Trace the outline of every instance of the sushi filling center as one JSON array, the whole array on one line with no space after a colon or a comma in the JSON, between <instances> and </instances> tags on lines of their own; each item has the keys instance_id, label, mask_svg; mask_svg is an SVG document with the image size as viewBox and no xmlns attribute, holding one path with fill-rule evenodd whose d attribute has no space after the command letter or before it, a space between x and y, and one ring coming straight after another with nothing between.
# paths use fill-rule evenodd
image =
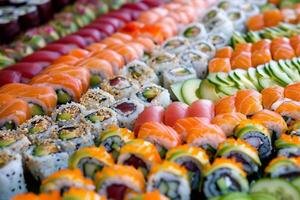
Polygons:
<instances>
[{"instance_id":1,"label":"sushi filling center","mask_svg":"<svg viewBox=\"0 0 300 200\"><path fill-rule=\"evenodd\" d=\"M63 109L62 112L57 115L56 120L59 121L63 121L63 122L71 120L75 118L81 113L80 108L73 106L72 107L68 107Z\"/></svg>"},{"instance_id":2,"label":"sushi filling center","mask_svg":"<svg viewBox=\"0 0 300 200\"><path fill-rule=\"evenodd\" d=\"M184 36L187 37L194 37L200 34L201 30L197 27L191 27L185 30L187 31L184 32Z\"/></svg>"},{"instance_id":3,"label":"sushi filling center","mask_svg":"<svg viewBox=\"0 0 300 200\"><path fill-rule=\"evenodd\" d=\"M104 146L108 153L112 153L113 157L116 159L118 157L120 148L124 145L124 142L121 137L117 136L114 136L110 137L104 140L101 144L103 146Z\"/></svg>"},{"instance_id":4,"label":"sushi filling center","mask_svg":"<svg viewBox=\"0 0 300 200\"><path fill-rule=\"evenodd\" d=\"M57 99L58 104L64 104L68 103L72 101L72 97L65 91L62 89L58 89L57 91L56 89Z\"/></svg>"},{"instance_id":5,"label":"sushi filling center","mask_svg":"<svg viewBox=\"0 0 300 200\"><path fill-rule=\"evenodd\" d=\"M174 76L184 76L192 74L190 70L186 67L179 67L177 68L173 69L169 72Z\"/></svg>"},{"instance_id":6,"label":"sushi filling center","mask_svg":"<svg viewBox=\"0 0 300 200\"><path fill-rule=\"evenodd\" d=\"M86 158L83 158L79 161L78 166L78 168L82 171L84 176L90 178L90 179L94 179L94 177L97 172L102 170L103 166L104 165L97 160L93 158L89 157Z\"/></svg>"},{"instance_id":7,"label":"sushi filling center","mask_svg":"<svg viewBox=\"0 0 300 200\"><path fill-rule=\"evenodd\" d=\"M136 109L136 105L133 103L127 102L123 102L113 107L117 108L116 109L120 111L120 112L117 112L120 113L121 112L122 113L126 115L129 115L133 113Z\"/></svg>"},{"instance_id":8,"label":"sushi filling center","mask_svg":"<svg viewBox=\"0 0 300 200\"><path fill-rule=\"evenodd\" d=\"M123 200L125 196L126 192L127 188L128 190L127 186L119 184L113 184L109 186L108 186L106 190L107 190L107 198L110 199L119 200Z\"/></svg>"},{"instance_id":9,"label":"sushi filling center","mask_svg":"<svg viewBox=\"0 0 300 200\"><path fill-rule=\"evenodd\" d=\"M29 103L30 111L31 111L31 115L32 117L36 115L45 115L45 113L42 107L38 105L33 103Z\"/></svg>"},{"instance_id":10,"label":"sushi filling center","mask_svg":"<svg viewBox=\"0 0 300 200\"><path fill-rule=\"evenodd\" d=\"M138 92L137 96L142 99L143 99L147 102L149 102L149 103L159 95L161 91L159 88L155 87L148 87L143 90L145 91L139 92Z\"/></svg>"},{"instance_id":11,"label":"sushi filling center","mask_svg":"<svg viewBox=\"0 0 300 200\"><path fill-rule=\"evenodd\" d=\"M39 134L44 132L47 131L47 130L51 124L50 123L50 122L46 120L41 119L33 123L31 123L28 129L28 133L31 134Z\"/></svg>"},{"instance_id":12,"label":"sushi filling center","mask_svg":"<svg viewBox=\"0 0 300 200\"><path fill-rule=\"evenodd\" d=\"M165 158L166 152L167 154L168 149L167 149L161 145L157 143L154 144L156 148L159 153L161 158Z\"/></svg>"},{"instance_id":13,"label":"sushi filling center","mask_svg":"<svg viewBox=\"0 0 300 200\"><path fill-rule=\"evenodd\" d=\"M102 80L102 77L98 75L92 75L90 79L90 87L93 88L99 87Z\"/></svg>"},{"instance_id":14,"label":"sushi filling center","mask_svg":"<svg viewBox=\"0 0 300 200\"><path fill-rule=\"evenodd\" d=\"M252 174L258 171L258 167L250 157L242 153L234 151L232 151L225 156L228 158L233 158L238 162L242 163L243 164L243 168L248 175L251 174Z\"/></svg>"},{"instance_id":15,"label":"sushi filling center","mask_svg":"<svg viewBox=\"0 0 300 200\"><path fill-rule=\"evenodd\" d=\"M56 145L49 143L50 144L45 144L37 145L34 150L33 153L33 155L38 157L47 156L51 154L54 154L59 152L59 150Z\"/></svg>"},{"instance_id":16,"label":"sushi filling center","mask_svg":"<svg viewBox=\"0 0 300 200\"><path fill-rule=\"evenodd\" d=\"M12 135L5 135L5 136L0 138L0 148L2 148L7 147L16 142L16 138Z\"/></svg>"},{"instance_id":17,"label":"sushi filling center","mask_svg":"<svg viewBox=\"0 0 300 200\"><path fill-rule=\"evenodd\" d=\"M59 138L63 140L68 140L76 138L81 136L82 134L79 129L73 127L69 127L67 128L61 129L59 132Z\"/></svg>"},{"instance_id":18,"label":"sushi filling center","mask_svg":"<svg viewBox=\"0 0 300 200\"><path fill-rule=\"evenodd\" d=\"M5 123L1 126L0 130L14 130L18 127L16 125L13 121L10 121Z\"/></svg>"},{"instance_id":19,"label":"sushi filling center","mask_svg":"<svg viewBox=\"0 0 300 200\"><path fill-rule=\"evenodd\" d=\"M136 67L132 66L131 66L127 68L129 69L128 70L133 78L136 79L137 79L143 75L141 73L137 71Z\"/></svg>"},{"instance_id":20,"label":"sushi filling center","mask_svg":"<svg viewBox=\"0 0 300 200\"><path fill-rule=\"evenodd\" d=\"M137 169L141 170L144 176L148 176L147 175L149 171L147 166L145 162L140 158L132 154L127 160L125 160L123 164L135 167Z\"/></svg>"},{"instance_id":21,"label":"sushi filling center","mask_svg":"<svg viewBox=\"0 0 300 200\"><path fill-rule=\"evenodd\" d=\"M180 184L177 180L168 180L164 178L160 178L155 184L154 182L154 188L158 189L160 192L161 193L166 196L173 200L179 200L181 199L181 195L177 192L179 192Z\"/></svg>"},{"instance_id":22,"label":"sushi filling center","mask_svg":"<svg viewBox=\"0 0 300 200\"><path fill-rule=\"evenodd\" d=\"M103 113L103 111L101 112L95 112L90 114L85 117L88 120L93 123L103 122L104 121L110 118L111 116L109 112L105 111Z\"/></svg>"},{"instance_id":23,"label":"sushi filling center","mask_svg":"<svg viewBox=\"0 0 300 200\"><path fill-rule=\"evenodd\" d=\"M130 82L123 77L117 77L113 79L110 79L109 84L110 82L110 86L115 87L117 89L125 89L130 87L131 86Z\"/></svg>"}]
</instances>

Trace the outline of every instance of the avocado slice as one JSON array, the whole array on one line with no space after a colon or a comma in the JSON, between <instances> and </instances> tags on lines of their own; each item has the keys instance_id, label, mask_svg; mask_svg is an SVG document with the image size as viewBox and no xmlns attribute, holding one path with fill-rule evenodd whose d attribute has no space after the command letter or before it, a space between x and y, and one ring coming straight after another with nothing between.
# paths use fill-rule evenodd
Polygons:
<instances>
[{"instance_id":1,"label":"avocado slice","mask_svg":"<svg viewBox=\"0 0 300 200\"><path fill-rule=\"evenodd\" d=\"M292 81L293 79L293 82L300 82L300 75L298 71L293 65L290 60L280 60L278 63L282 71L284 71L288 76L289 77L290 77Z\"/></svg>"},{"instance_id":2,"label":"avocado slice","mask_svg":"<svg viewBox=\"0 0 300 200\"><path fill-rule=\"evenodd\" d=\"M72 119L72 115L69 113L60 113L62 114L58 114L57 119L59 121L68 121Z\"/></svg>"},{"instance_id":3,"label":"avocado slice","mask_svg":"<svg viewBox=\"0 0 300 200\"><path fill-rule=\"evenodd\" d=\"M209 74L206 79L212 84L213 84L217 86L228 85L222 81L221 80L217 78L217 73L209 73Z\"/></svg>"},{"instance_id":4,"label":"avocado slice","mask_svg":"<svg viewBox=\"0 0 300 200\"><path fill-rule=\"evenodd\" d=\"M230 79L228 75L228 73L222 72L218 72L217 75L216 75L218 79L224 83L229 86L236 86L235 82Z\"/></svg>"},{"instance_id":5,"label":"avocado slice","mask_svg":"<svg viewBox=\"0 0 300 200\"><path fill-rule=\"evenodd\" d=\"M184 82L181 89L181 93L185 103L189 104L189 105L193 103L194 101L199 100L199 97L197 95L197 90L198 90L201 83L201 80L199 79L191 79L184 81Z\"/></svg>"},{"instance_id":6,"label":"avocado slice","mask_svg":"<svg viewBox=\"0 0 300 200\"><path fill-rule=\"evenodd\" d=\"M258 79L258 77L256 75L256 69L252 67L250 68L249 68L247 72L248 74L249 79L257 89L257 90L261 91L263 89L260 85Z\"/></svg>"},{"instance_id":7,"label":"avocado slice","mask_svg":"<svg viewBox=\"0 0 300 200\"><path fill-rule=\"evenodd\" d=\"M1 139L0 142L0 148L3 148L8 146L16 142L16 139L13 137L9 137L5 139Z\"/></svg>"},{"instance_id":8,"label":"avocado slice","mask_svg":"<svg viewBox=\"0 0 300 200\"><path fill-rule=\"evenodd\" d=\"M36 104L32 103L30 103L31 116L33 117L33 116L37 115L41 115L41 116L45 114L43 108L40 106Z\"/></svg>"},{"instance_id":9,"label":"avocado slice","mask_svg":"<svg viewBox=\"0 0 300 200\"><path fill-rule=\"evenodd\" d=\"M255 43L256 42L262 39L262 38L258 32L255 32L251 31L247 33L247 37L246 38L247 42Z\"/></svg>"},{"instance_id":10,"label":"avocado slice","mask_svg":"<svg viewBox=\"0 0 300 200\"><path fill-rule=\"evenodd\" d=\"M258 78L259 86L260 84L261 88L266 88L271 87L279 84L271 78L266 72L264 66L258 66L256 69L256 75Z\"/></svg>"},{"instance_id":11,"label":"avocado slice","mask_svg":"<svg viewBox=\"0 0 300 200\"><path fill-rule=\"evenodd\" d=\"M266 69L270 69L269 70L273 76L274 78L278 80L278 82L282 84L282 86L286 86L294 82L289 78L285 72L280 69L280 67L277 62L273 61L270 62L270 63L266 65Z\"/></svg>"},{"instance_id":12,"label":"avocado slice","mask_svg":"<svg viewBox=\"0 0 300 200\"><path fill-rule=\"evenodd\" d=\"M234 32L231 39L231 44L234 48L235 46L236 45L242 43L247 43L247 42L242 34L243 33L235 32Z\"/></svg>"},{"instance_id":13,"label":"avocado slice","mask_svg":"<svg viewBox=\"0 0 300 200\"><path fill-rule=\"evenodd\" d=\"M211 84L207 79L203 80L202 79L199 89L199 93L200 97L204 99L208 99L214 101L216 101L220 99L216 91L216 89L215 85Z\"/></svg>"},{"instance_id":14,"label":"avocado slice","mask_svg":"<svg viewBox=\"0 0 300 200\"><path fill-rule=\"evenodd\" d=\"M300 59L298 58L293 58L291 61L291 63L298 71L300 74Z\"/></svg>"},{"instance_id":15,"label":"avocado slice","mask_svg":"<svg viewBox=\"0 0 300 200\"><path fill-rule=\"evenodd\" d=\"M35 148L33 152L33 155L39 157L46 156L50 154L56 153L58 152L58 148L53 144L49 143L50 144L45 144L37 145Z\"/></svg>"},{"instance_id":16,"label":"avocado slice","mask_svg":"<svg viewBox=\"0 0 300 200\"><path fill-rule=\"evenodd\" d=\"M181 93L181 89L183 84L183 82L177 82L179 83L172 84L171 87L171 94L173 95L171 95L173 99L176 99L182 102L184 102L184 100Z\"/></svg>"},{"instance_id":17,"label":"avocado slice","mask_svg":"<svg viewBox=\"0 0 300 200\"><path fill-rule=\"evenodd\" d=\"M228 86L217 86L216 91L217 91L217 95L221 98L225 97L226 96L234 95L238 90L239 89L234 87Z\"/></svg>"},{"instance_id":18,"label":"avocado slice","mask_svg":"<svg viewBox=\"0 0 300 200\"><path fill-rule=\"evenodd\" d=\"M237 87L240 89L247 89L245 85L243 83L238 76L235 75L234 71L231 71L227 74L229 74L229 78L236 83Z\"/></svg>"},{"instance_id":19,"label":"avocado slice","mask_svg":"<svg viewBox=\"0 0 300 200\"><path fill-rule=\"evenodd\" d=\"M250 78L248 76L247 71L241 69L238 69L234 70L234 72L235 76L239 78L246 88L251 89L257 90L257 89L253 83L249 80Z\"/></svg>"},{"instance_id":20,"label":"avocado slice","mask_svg":"<svg viewBox=\"0 0 300 200\"><path fill-rule=\"evenodd\" d=\"M72 97L66 92L61 89L57 89L59 90L56 90L57 96L57 100L58 104L65 104L71 101L72 99Z\"/></svg>"}]
</instances>

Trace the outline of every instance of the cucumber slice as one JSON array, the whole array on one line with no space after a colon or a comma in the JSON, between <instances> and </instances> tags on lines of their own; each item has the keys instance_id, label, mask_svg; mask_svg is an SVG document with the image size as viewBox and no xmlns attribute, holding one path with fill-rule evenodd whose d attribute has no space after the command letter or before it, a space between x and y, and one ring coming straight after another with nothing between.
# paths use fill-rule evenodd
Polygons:
<instances>
[{"instance_id":1,"label":"cucumber slice","mask_svg":"<svg viewBox=\"0 0 300 200\"><path fill-rule=\"evenodd\" d=\"M199 97L197 95L197 90L198 90L201 83L201 80L199 79L191 79L184 81L184 82L181 89L181 93L185 103L187 103L189 105L193 103L195 101L199 100Z\"/></svg>"},{"instance_id":2,"label":"cucumber slice","mask_svg":"<svg viewBox=\"0 0 300 200\"><path fill-rule=\"evenodd\" d=\"M217 73L209 73L209 74L206 79L211 83L217 86L222 86L227 84L225 83L219 79L217 77Z\"/></svg>"},{"instance_id":3,"label":"cucumber slice","mask_svg":"<svg viewBox=\"0 0 300 200\"><path fill-rule=\"evenodd\" d=\"M286 73L293 81L294 82L300 82L300 75L297 69L292 63L290 60L284 60L286 61L280 60L279 63L280 68L281 66L282 71L286 72Z\"/></svg>"},{"instance_id":4,"label":"cucumber slice","mask_svg":"<svg viewBox=\"0 0 300 200\"><path fill-rule=\"evenodd\" d=\"M250 195L252 199L253 200L279 200L278 198L271 195L271 194L260 192L256 193L254 193L250 194Z\"/></svg>"},{"instance_id":5,"label":"cucumber slice","mask_svg":"<svg viewBox=\"0 0 300 200\"><path fill-rule=\"evenodd\" d=\"M232 192L234 193L230 193L222 197L221 200L252 200L252 198L246 193L236 192Z\"/></svg>"},{"instance_id":6,"label":"cucumber slice","mask_svg":"<svg viewBox=\"0 0 300 200\"><path fill-rule=\"evenodd\" d=\"M218 93L220 92L226 95L227 96L234 95L238 90L237 88L228 86L218 86L217 88L217 92L218 96L223 95Z\"/></svg>"},{"instance_id":7,"label":"cucumber slice","mask_svg":"<svg viewBox=\"0 0 300 200\"><path fill-rule=\"evenodd\" d=\"M247 71L241 69L238 69L234 70L234 72L235 76L239 78L242 83L243 83L246 88L251 89L257 90L257 89L253 83L249 80L250 78L248 76Z\"/></svg>"},{"instance_id":8,"label":"cucumber slice","mask_svg":"<svg viewBox=\"0 0 300 200\"><path fill-rule=\"evenodd\" d=\"M230 71L229 73L229 77L234 83L235 81L235 83L239 89L247 89L245 85L243 83L239 78L239 77L236 76L234 72L235 71Z\"/></svg>"},{"instance_id":9,"label":"cucumber slice","mask_svg":"<svg viewBox=\"0 0 300 200\"><path fill-rule=\"evenodd\" d=\"M202 79L199 89L199 94L202 99L208 99L214 101L216 101L220 99L216 91L216 89L215 85L211 84L207 79L203 80Z\"/></svg>"},{"instance_id":10,"label":"cucumber slice","mask_svg":"<svg viewBox=\"0 0 300 200\"><path fill-rule=\"evenodd\" d=\"M238 32L234 32L231 39L231 43L234 48L235 46L236 45L242 43L247 43L246 39L245 41L243 34L242 36L242 33Z\"/></svg>"},{"instance_id":11,"label":"cucumber slice","mask_svg":"<svg viewBox=\"0 0 300 200\"><path fill-rule=\"evenodd\" d=\"M296 188L293 185L286 181L282 179L269 179L265 178L267 179L261 179L254 183L251 188L250 191L250 193L254 193L261 192L267 193L275 197L278 197L279 200L299 200L300 198L300 194Z\"/></svg>"},{"instance_id":12,"label":"cucumber slice","mask_svg":"<svg viewBox=\"0 0 300 200\"><path fill-rule=\"evenodd\" d=\"M175 98L180 101L183 102L184 102L184 100L181 93L181 89L183 84L183 82L177 82L179 83L172 84L171 87L171 91L173 99L175 99Z\"/></svg>"},{"instance_id":13,"label":"cucumber slice","mask_svg":"<svg viewBox=\"0 0 300 200\"><path fill-rule=\"evenodd\" d=\"M270 72L275 79L283 85L281 86L286 86L293 83L293 81L287 76L286 72L282 71L280 68L280 67L277 62L272 61L268 64L266 64L266 69L269 69Z\"/></svg>"},{"instance_id":14,"label":"cucumber slice","mask_svg":"<svg viewBox=\"0 0 300 200\"><path fill-rule=\"evenodd\" d=\"M229 86L236 86L236 84L229 78L228 73L220 72L218 73L216 74L218 75L216 75L219 80L225 84Z\"/></svg>"},{"instance_id":15,"label":"cucumber slice","mask_svg":"<svg viewBox=\"0 0 300 200\"><path fill-rule=\"evenodd\" d=\"M260 85L258 79L256 75L256 69L251 67L252 68L249 68L247 72L248 74L249 80L254 84L256 88L260 91L263 89Z\"/></svg>"},{"instance_id":16,"label":"cucumber slice","mask_svg":"<svg viewBox=\"0 0 300 200\"><path fill-rule=\"evenodd\" d=\"M291 183L298 189L299 192L300 190L300 177L293 179Z\"/></svg>"}]
</instances>

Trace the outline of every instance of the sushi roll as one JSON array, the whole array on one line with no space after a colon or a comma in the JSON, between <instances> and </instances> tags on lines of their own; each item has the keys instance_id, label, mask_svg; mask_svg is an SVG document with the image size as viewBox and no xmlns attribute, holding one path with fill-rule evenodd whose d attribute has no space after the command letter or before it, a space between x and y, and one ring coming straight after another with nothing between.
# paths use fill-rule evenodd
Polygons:
<instances>
[{"instance_id":1,"label":"sushi roll","mask_svg":"<svg viewBox=\"0 0 300 200\"><path fill-rule=\"evenodd\" d=\"M279 114L283 117L287 124L287 125L291 125L294 121L300 120L300 103L295 101L283 101L275 110L275 112Z\"/></svg>"},{"instance_id":2,"label":"sushi roll","mask_svg":"<svg viewBox=\"0 0 300 200\"><path fill-rule=\"evenodd\" d=\"M217 19L222 19L226 18L226 12L224 11L225 7L224 9L225 6L221 6L221 7L220 9L220 5L218 9L218 7L214 7L209 10L204 16L203 18L203 22L204 24L208 24Z\"/></svg>"},{"instance_id":3,"label":"sushi roll","mask_svg":"<svg viewBox=\"0 0 300 200\"><path fill-rule=\"evenodd\" d=\"M169 39L162 44L161 49L162 51L166 51L166 52L174 54L178 54L182 51L188 48L189 46L189 42L186 38L179 36L177 37L173 37Z\"/></svg>"},{"instance_id":4,"label":"sushi roll","mask_svg":"<svg viewBox=\"0 0 300 200\"><path fill-rule=\"evenodd\" d=\"M25 193L19 194L15 196L14 196L12 200L31 200L35 199L33 200L40 199L50 199L48 200L60 199L60 195L59 192L55 191L54 192L48 193L36 194L32 192Z\"/></svg>"},{"instance_id":5,"label":"sushi roll","mask_svg":"<svg viewBox=\"0 0 300 200\"><path fill-rule=\"evenodd\" d=\"M90 89L81 97L80 101L80 105L81 104L89 110L96 109L100 107L108 107L114 103L115 101L114 97L110 94L98 88L92 88L94 89Z\"/></svg>"},{"instance_id":6,"label":"sushi roll","mask_svg":"<svg viewBox=\"0 0 300 200\"><path fill-rule=\"evenodd\" d=\"M156 164L160 163L161 161L160 155L155 147L152 143L145 141L141 139L135 139L128 142L120 149L120 153L118 159L118 164L125 165L129 165L134 167L142 172L146 178L148 174L152 167Z\"/></svg>"},{"instance_id":7,"label":"sushi roll","mask_svg":"<svg viewBox=\"0 0 300 200\"><path fill-rule=\"evenodd\" d=\"M191 189L189 183L188 177L188 173L186 169L175 163L167 161L164 161L162 164L156 165L152 168L148 177L147 191L149 192L150 191L159 190L159 192L167 197L171 200L189 200L190 198Z\"/></svg>"},{"instance_id":8,"label":"sushi roll","mask_svg":"<svg viewBox=\"0 0 300 200\"><path fill-rule=\"evenodd\" d=\"M243 120L236 128L234 132L234 134L236 137L246 141L247 142L252 146L257 149L260 158L263 159L267 158L271 155L272 151L272 145L271 136L267 128L262 125L259 121L251 120Z\"/></svg>"},{"instance_id":9,"label":"sushi roll","mask_svg":"<svg viewBox=\"0 0 300 200\"><path fill-rule=\"evenodd\" d=\"M141 85L153 83L158 84L159 81L158 78L153 69L152 69L143 62L141 61L136 60L129 63L121 70L121 74L133 80L134 80L138 81Z\"/></svg>"},{"instance_id":10,"label":"sushi roll","mask_svg":"<svg viewBox=\"0 0 300 200\"><path fill-rule=\"evenodd\" d=\"M72 102L59 106L52 114L52 120L59 126L63 126L75 124L80 122L80 115L84 113L86 111L85 107L78 103Z\"/></svg>"},{"instance_id":11,"label":"sushi roll","mask_svg":"<svg viewBox=\"0 0 300 200\"><path fill-rule=\"evenodd\" d=\"M215 46L213 44L206 40L199 40L192 44L191 49L194 49L204 54L209 58L207 59L211 59L215 56L216 50Z\"/></svg>"},{"instance_id":12,"label":"sushi roll","mask_svg":"<svg viewBox=\"0 0 300 200\"><path fill-rule=\"evenodd\" d=\"M232 21L226 16L223 18L219 19L215 19L213 20L207 24L205 24L206 29L208 32L208 34L217 33L222 33L226 36L230 38L232 35L234 31L234 25Z\"/></svg>"},{"instance_id":13,"label":"sushi roll","mask_svg":"<svg viewBox=\"0 0 300 200\"><path fill-rule=\"evenodd\" d=\"M47 139L49 140L41 140L36 142L25 151L23 155L25 161L25 165L28 170L33 176L37 181L39 181L43 180L52 174L62 169L64 169L68 167L68 161L69 157L68 153L64 152L56 142L57 141L53 140Z\"/></svg>"},{"instance_id":14,"label":"sushi roll","mask_svg":"<svg viewBox=\"0 0 300 200\"><path fill-rule=\"evenodd\" d=\"M109 127L111 128L109 128L100 134L99 138L96 139L96 145L105 147L105 148L107 152L112 154L115 160L116 159L117 159L120 150L123 145L131 140L133 140L135 137L134 133L131 131L125 128Z\"/></svg>"},{"instance_id":15,"label":"sushi roll","mask_svg":"<svg viewBox=\"0 0 300 200\"><path fill-rule=\"evenodd\" d=\"M156 191L148 192L147 192L143 194L133 194L131 193L126 195L125 200L153 200L151 199L156 200L169 200L169 198L168 198L159 192L159 190L154 190Z\"/></svg>"},{"instance_id":16,"label":"sushi roll","mask_svg":"<svg viewBox=\"0 0 300 200\"><path fill-rule=\"evenodd\" d=\"M167 107L171 102L170 95L168 90L158 85L154 84L147 84L140 88L137 92L132 95L132 98L136 100L145 106L155 105L158 106Z\"/></svg>"},{"instance_id":17,"label":"sushi roll","mask_svg":"<svg viewBox=\"0 0 300 200\"><path fill-rule=\"evenodd\" d=\"M222 33L211 33L213 34L209 34L208 38L208 42L213 45L214 45L216 49L219 49L229 44L230 40L230 37L229 37Z\"/></svg>"},{"instance_id":18,"label":"sushi roll","mask_svg":"<svg viewBox=\"0 0 300 200\"><path fill-rule=\"evenodd\" d=\"M124 76L118 75L120 76L116 76L108 80L104 80L102 84L101 85L101 89L109 93L114 96L115 99L119 99L129 97L140 87L138 83L138 82L135 81L128 78Z\"/></svg>"},{"instance_id":19,"label":"sushi roll","mask_svg":"<svg viewBox=\"0 0 300 200\"><path fill-rule=\"evenodd\" d=\"M238 162L240 162L243 166L243 170L250 176L258 173L261 165L260 158L259 158L257 150L245 141L238 139L233 139L229 138L219 146L215 157L230 158L228 159L233 158Z\"/></svg>"},{"instance_id":20,"label":"sushi roll","mask_svg":"<svg viewBox=\"0 0 300 200\"><path fill-rule=\"evenodd\" d=\"M246 2L244 3L240 6L242 11L245 13L247 19L248 18L252 16L257 15L260 13L259 5L258 7L256 4L253 4L250 2Z\"/></svg>"},{"instance_id":21,"label":"sushi roll","mask_svg":"<svg viewBox=\"0 0 300 200\"><path fill-rule=\"evenodd\" d=\"M99 135L99 133L107 128L112 125L118 125L118 122L117 115L112 109L105 107L98 107L98 109L94 110L89 110L81 115L81 119L83 123L87 126L91 128L91 133L97 138Z\"/></svg>"},{"instance_id":22,"label":"sushi roll","mask_svg":"<svg viewBox=\"0 0 300 200\"><path fill-rule=\"evenodd\" d=\"M163 72L163 86L168 89L170 89L170 86L175 83L184 81L189 79L196 78L197 78L197 75L195 69L189 65L183 65L177 64L179 65L172 66L174 67Z\"/></svg>"},{"instance_id":23,"label":"sushi roll","mask_svg":"<svg viewBox=\"0 0 300 200\"><path fill-rule=\"evenodd\" d=\"M208 38L207 37L207 32L203 24L199 23L194 23L185 27L181 33L182 37L184 37L192 41L204 39Z\"/></svg>"},{"instance_id":24,"label":"sushi roll","mask_svg":"<svg viewBox=\"0 0 300 200\"><path fill-rule=\"evenodd\" d=\"M0 189L1 199L6 200L10 199L16 195L18 194L27 192L26 183L24 177L22 161L22 157L18 154L10 153L6 151L0 151L0 182L1 186Z\"/></svg>"},{"instance_id":25,"label":"sushi roll","mask_svg":"<svg viewBox=\"0 0 300 200\"><path fill-rule=\"evenodd\" d=\"M95 179L96 190L100 195L104 195L109 199L121 200L125 198L126 191L131 190L138 193L142 193L145 188L145 183L143 175L140 171L131 166L118 165L114 165L110 167L104 167L102 171L97 173Z\"/></svg>"},{"instance_id":26,"label":"sushi roll","mask_svg":"<svg viewBox=\"0 0 300 200\"><path fill-rule=\"evenodd\" d=\"M279 156L283 156L288 158L292 157L296 157L300 156L300 139L298 136L294 135L291 135L283 134L276 140L275 145L277 151L277 155Z\"/></svg>"},{"instance_id":27,"label":"sushi roll","mask_svg":"<svg viewBox=\"0 0 300 200\"><path fill-rule=\"evenodd\" d=\"M31 144L29 140L25 135L18 131L14 131L5 130L1 131L0 132L0 151L8 151L21 154L29 147L30 143Z\"/></svg>"},{"instance_id":28,"label":"sushi roll","mask_svg":"<svg viewBox=\"0 0 300 200\"><path fill-rule=\"evenodd\" d=\"M288 127L288 134L298 136L300 136L300 121L298 120L297 120Z\"/></svg>"},{"instance_id":29,"label":"sushi roll","mask_svg":"<svg viewBox=\"0 0 300 200\"><path fill-rule=\"evenodd\" d=\"M41 116L37 115L35 116L24 123L19 127L19 130L27 136L31 141L40 140L41 140L54 137L52 129L56 127L55 126L54 123L50 117L46 116Z\"/></svg>"},{"instance_id":30,"label":"sushi roll","mask_svg":"<svg viewBox=\"0 0 300 200\"><path fill-rule=\"evenodd\" d=\"M105 196L101 196L95 192L93 191L80 188L71 188L70 190L64 193L61 199L64 200L74 200L72 199L81 200L106 200L106 198Z\"/></svg>"},{"instance_id":31,"label":"sushi roll","mask_svg":"<svg viewBox=\"0 0 300 200\"><path fill-rule=\"evenodd\" d=\"M299 177L300 169L300 157L287 158L285 157L277 157L271 161L265 169L265 175L271 178L284 178L289 180L293 180L295 178Z\"/></svg>"},{"instance_id":32,"label":"sushi roll","mask_svg":"<svg viewBox=\"0 0 300 200\"><path fill-rule=\"evenodd\" d=\"M183 145L170 149L166 155L166 160L179 164L181 166L185 167L188 172L189 180L191 188L193 191L197 191L201 188L201 184L203 172L206 167L210 164L209 162L209 158L205 151L203 149L186 145Z\"/></svg>"},{"instance_id":33,"label":"sushi roll","mask_svg":"<svg viewBox=\"0 0 300 200\"><path fill-rule=\"evenodd\" d=\"M210 167L206 169L204 176L204 184L203 189L204 195L208 198L210 198L226 194L233 192L248 192L249 188L249 184L247 179L246 174L243 170L242 164L239 163L232 159L218 158L213 163Z\"/></svg>"},{"instance_id":34,"label":"sushi roll","mask_svg":"<svg viewBox=\"0 0 300 200\"><path fill-rule=\"evenodd\" d=\"M234 29L239 32L245 32L246 28L245 23L247 18L245 12L240 9L236 8L232 8L226 12L227 16L232 22L234 26Z\"/></svg>"},{"instance_id":35,"label":"sushi roll","mask_svg":"<svg viewBox=\"0 0 300 200\"><path fill-rule=\"evenodd\" d=\"M54 173L47 178L43 180L41 185L40 188L40 192L43 193L47 193L55 191L59 191L61 193L59 194L64 194L66 192L71 188L85 189L88 190L95 190L95 187L92 181L92 180L85 178L82 174L79 169L77 170L63 169L59 171Z\"/></svg>"},{"instance_id":36,"label":"sushi roll","mask_svg":"<svg viewBox=\"0 0 300 200\"><path fill-rule=\"evenodd\" d=\"M69 167L70 169L74 169L79 168L84 176L91 179L94 179L96 173L100 171L101 171L104 166L112 166L114 163L113 157L107 152L105 148L101 146L102 147L84 147L76 151L70 156L69 161Z\"/></svg>"},{"instance_id":37,"label":"sushi roll","mask_svg":"<svg viewBox=\"0 0 300 200\"><path fill-rule=\"evenodd\" d=\"M257 91L253 89L246 89L237 91L235 97L235 103L234 103L236 111L246 115L248 117L249 115L249 117L263 109L262 104L262 95Z\"/></svg>"}]
</instances>

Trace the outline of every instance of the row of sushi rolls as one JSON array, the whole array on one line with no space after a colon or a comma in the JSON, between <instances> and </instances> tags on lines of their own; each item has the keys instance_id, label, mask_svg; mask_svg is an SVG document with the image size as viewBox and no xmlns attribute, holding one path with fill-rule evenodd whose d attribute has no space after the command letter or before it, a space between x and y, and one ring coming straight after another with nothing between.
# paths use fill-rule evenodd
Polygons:
<instances>
[{"instance_id":1,"label":"row of sushi rolls","mask_svg":"<svg viewBox=\"0 0 300 200\"><path fill-rule=\"evenodd\" d=\"M109 1L99 0L57 1L45 0L35 1L9 0L0 2L0 42L5 44L0 47L0 113L0 200L173 200L300 200L300 23L300 2L293 0L152 0L131 1L119 0Z\"/></svg>"}]
</instances>

